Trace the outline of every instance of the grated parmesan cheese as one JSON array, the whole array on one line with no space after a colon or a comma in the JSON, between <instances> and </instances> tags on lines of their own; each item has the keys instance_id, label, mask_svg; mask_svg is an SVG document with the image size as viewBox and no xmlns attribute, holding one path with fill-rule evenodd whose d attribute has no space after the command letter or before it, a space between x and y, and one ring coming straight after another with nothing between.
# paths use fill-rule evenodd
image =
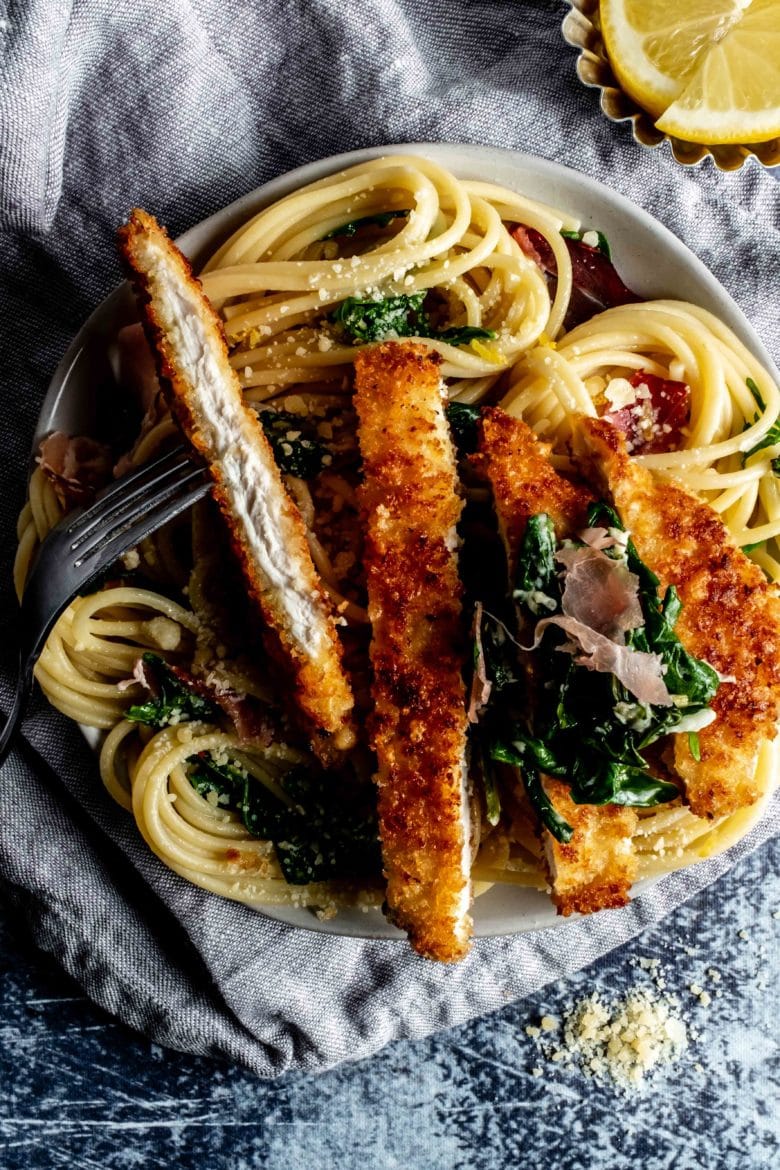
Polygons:
<instances>
[{"instance_id":1,"label":"grated parmesan cheese","mask_svg":"<svg viewBox=\"0 0 780 1170\"><path fill-rule=\"evenodd\" d=\"M639 1090L653 1070L674 1063L688 1046L688 1030L679 1010L679 1003L674 997L661 995L654 987L637 987L619 999L606 999L598 991L570 1006L564 1014L560 1036L549 1039L549 1034L559 1030L560 1021L547 1015L541 1019L539 1027L527 1026L525 1032L534 1039L547 1059L565 1068L577 1068L587 1076L602 1082L611 1081L624 1091Z\"/></svg>"},{"instance_id":2,"label":"grated parmesan cheese","mask_svg":"<svg viewBox=\"0 0 780 1170\"><path fill-rule=\"evenodd\" d=\"M621 377L615 377L608 381L604 390L604 395L613 410L619 410L634 404L638 397L637 390L628 379Z\"/></svg>"},{"instance_id":3,"label":"grated parmesan cheese","mask_svg":"<svg viewBox=\"0 0 780 1170\"><path fill-rule=\"evenodd\" d=\"M129 572L139 568L140 564L140 555L137 548L131 548L122 555L121 560L124 566Z\"/></svg>"}]
</instances>

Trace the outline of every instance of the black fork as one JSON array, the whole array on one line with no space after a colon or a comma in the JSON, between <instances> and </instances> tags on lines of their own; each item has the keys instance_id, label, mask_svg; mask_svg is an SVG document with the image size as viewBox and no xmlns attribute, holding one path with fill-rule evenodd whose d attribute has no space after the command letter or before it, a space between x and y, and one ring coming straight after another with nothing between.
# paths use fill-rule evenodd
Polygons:
<instances>
[{"instance_id":1,"label":"black fork","mask_svg":"<svg viewBox=\"0 0 780 1170\"><path fill-rule=\"evenodd\" d=\"M24 591L19 620L19 670L13 706L0 736L0 766L5 759L15 733L20 723L32 683L33 667L54 624L72 599L107 569L125 552L205 495L210 486L205 468L179 447L121 477L101 492L89 506L70 513L44 539L34 561Z\"/></svg>"}]
</instances>

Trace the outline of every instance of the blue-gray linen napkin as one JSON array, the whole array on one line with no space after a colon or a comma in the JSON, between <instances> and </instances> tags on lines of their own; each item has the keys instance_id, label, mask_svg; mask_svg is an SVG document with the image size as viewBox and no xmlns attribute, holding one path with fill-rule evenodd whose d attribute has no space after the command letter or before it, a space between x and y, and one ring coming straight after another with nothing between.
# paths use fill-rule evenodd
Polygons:
<instances>
[{"instance_id":1,"label":"blue-gray linen napkin","mask_svg":"<svg viewBox=\"0 0 780 1170\"><path fill-rule=\"evenodd\" d=\"M597 95L576 81L573 52L558 31L566 6L549 0L263 0L11 0L0 7L0 199L3 446L1 499L3 588L0 705L7 710L14 671L10 571L36 413L55 365L86 316L119 279L113 240L116 227L135 203L148 208L176 234L268 179L304 162L364 145L411 141L462 141L522 149L570 165L609 184L652 212L698 254L736 299L776 358L780 188L753 161L736 175L721 175L709 164L689 172L674 163L665 149L647 153L599 113ZM96 1002L164 1045L238 1061L265 1077L290 1069L316 1070L371 1053L395 1037L418 1037L501 1006L583 966L666 914L780 829L780 805L732 853L666 878L627 908L533 934L479 941L467 961L451 969L417 958L403 943L318 935L294 929L193 887L163 867L146 849L132 822L102 791L95 760L75 727L37 698L24 728L25 739L3 770L0 786L0 872L4 893L22 911L39 946L54 955Z\"/></svg>"}]
</instances>

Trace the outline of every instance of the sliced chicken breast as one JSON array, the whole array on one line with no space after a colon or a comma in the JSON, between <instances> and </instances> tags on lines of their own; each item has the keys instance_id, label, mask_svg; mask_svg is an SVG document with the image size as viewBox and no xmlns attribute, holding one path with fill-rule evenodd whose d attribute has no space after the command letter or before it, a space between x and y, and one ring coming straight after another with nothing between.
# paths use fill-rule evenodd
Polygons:
<instances>
[{"instance_id":1,"label":"sliced chicken breast","mask_svg":"<svg viewBox=\"0 0 780 1170\"><path fill-rule=\"evenodd\" d=\"M478 453L471 458L472 467L491 487L500 532L505 544L510 577L513 581L519 551L529 518L543 512L551 517L559 540L570 538L587 526L587 508L594 498L590 491L559 476L549 462L550 447L539 440L529 426L499 408L484 408L480 420ZM634 810L612 805L599 806L579 805L570 799L568 784L544 775L541 781L556 810L573 829L572 840L563 845L543 826L540 831L555 904L561 914L585 913L626 904L638 868L631 840L638 824ZM533 687L533 654L525 654L523 660Z\"/></svg>"},{"instance_id":2,"label":"sliced chicken breast","mask_svg":"<svg viewBox=\"0 0 780 1170\"><path fill-rule=\"evenodd\" d=\"M777 588L767 582L760 568L736 547L716 511L678 484L662 480L628 456L622 434L602 420L583 420L578 431L577 455L590 476L614 502L640 556L665 585L677 586L683 607L675 629L687 650L708 662L725 677L711 704L717 719L699 732L700 761L693 758L685 735L674 737L674 769L684 782L687 801L696 816L717 818L754 803L762 794L755 773L760 744L775 737L780 705L780 604Z\"/></svg>"},{"instance_id":3,"label":"sliced chicken breast","mask_svg":"<svg viewBox=\"0 0 780 1170\"><path fill-rule=\"evenodd\" d=\"M361 351L356 358L356 403L364 480L359 494L366 530L365 559L372 638L371 653L374 705L372 739L377 755L378 812L387 890L388 917L408 933L413 947L423 956L444 961L456 961L467 952L471 932L470 903L471 834L467 785L465 688L461 673L464 660L456 528L462 506L458 491L455 455L444 410L445 400L437 363L421 345L389 343Z\"/></svg>"},{"instance_id":4,"label":"sliced chicken breast","mask_svg":"<svg viewBox=\"0 0 780 1170\"><path fill-rule=\"evenodd\" d=\"M295 701L314 748L324 762L333 762L356 741L352 722L353 696L343 665L334 615L312 562L302 517L286 490L270 446L255 413L244 403L240 385L230 364L221 324L186 260L152 216L136 209L119 233L119 248L140 301L146 331L156 355L158 371L172 410L187 438L207 463L214 486L214 494L229 529L252 598L258 606L268 632L269 649L291 680Z\"/></svg>"}]
</instances>

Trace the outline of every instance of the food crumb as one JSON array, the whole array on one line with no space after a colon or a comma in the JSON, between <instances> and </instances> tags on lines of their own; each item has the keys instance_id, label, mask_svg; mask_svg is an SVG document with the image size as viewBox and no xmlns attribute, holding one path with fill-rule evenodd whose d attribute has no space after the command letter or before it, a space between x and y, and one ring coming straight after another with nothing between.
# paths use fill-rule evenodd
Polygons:
<instances>
[{"instance_id":1,"label":"food crumb","mask_svg":"<svg viewBox=\"0 0 780 1170\"><path fill-rule=\"evenodd\" d=\"M121 559L123 565L128 571L132 571L138 569L140 565L140 555L137 548L132 548L123 553Z\"/></svg>"},{"instance_id":2,"label":"food crumb","mask_svg":"<svg viewBox=\"0 0 780 1170\"><path fill-rule=\"evenodd\" d=\"M660 994L658 988L645 986L632 989L621 998L609 999L596 992L568 1006L563 1016L562 1031L553 1039L542 1034L558 1031L561 1021L552 1016L543 1016L537 1025L526 1025L525 1033L537 1042L539 1050L552 1063L570 1069L576 1067L587 1076L601 1082L611 1081L623 1092L640 1090L655 1070L676 1061L688 1046L689 1034L677 998ZM656 978L660 965L650 959L639 964ZM699 987L699 992L709 999L708 994Z\"/></svg>"}]
</instances>

